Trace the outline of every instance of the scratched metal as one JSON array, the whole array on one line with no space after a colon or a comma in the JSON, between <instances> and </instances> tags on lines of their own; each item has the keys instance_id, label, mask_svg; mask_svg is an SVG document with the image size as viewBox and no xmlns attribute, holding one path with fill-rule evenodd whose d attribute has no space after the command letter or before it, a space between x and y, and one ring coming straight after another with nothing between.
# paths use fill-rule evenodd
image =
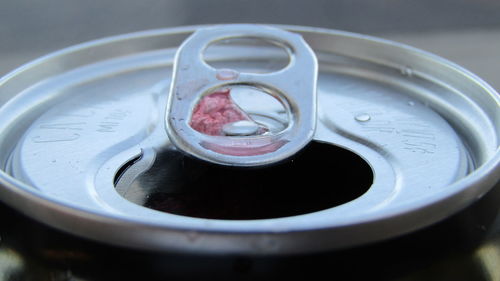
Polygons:
<instances>
[{"instance_id":1,"label":"scratched metal","mask_svg":"<svg viewBox=\"0 0 500 281\"><path fill-rule=\"evenodd\" d=\"M237 221L193 218L155 211L126 199L121 195L138 174L150 168L157 154L174 149L165 132L164 117L175 49L196 27L145 32L106 39L74 47L46 57L15 71L0 81L1 95L5 101L0 110L0 147L4 153L0 157L2 168L0 198L8 204L37 219L69 232L108 243L137 248L189 252L263 254L301 253L346 247L396 236L434 223L464 208L483 195L498 181L499 160L498 147L500 115L498 94L483 81L458 66L425 52L372 37L336 31L293 27L287 29L300 33L316 53L319 65L318 90L318 121L314 140L345 148L361 156L373 169L374 181L368 192L348 203L321 211L298 216L259 220ZM243 70L266 68L269 62L266 52L256 52L241 65L238 56L241 47L235 46L232 53L226 48L212 50L213 59ZM142 154L142 159L115 188L114 181L120 167ZM253 109L259 111L259 104L253 104ZM148 192L145 187L137 192Z\"/></svg>"}]
</instances>

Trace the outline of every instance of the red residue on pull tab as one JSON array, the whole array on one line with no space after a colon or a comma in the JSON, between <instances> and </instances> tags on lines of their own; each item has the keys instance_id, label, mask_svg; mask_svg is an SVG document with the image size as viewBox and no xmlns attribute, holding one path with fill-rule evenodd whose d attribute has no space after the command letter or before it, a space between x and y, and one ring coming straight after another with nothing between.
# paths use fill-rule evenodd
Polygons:
<instances>
[{"instance_id":1,"label":"red residue on pull tab","mask_svg":"<svg viewBox=\"0 0 500 281\"><path fill-rule=\"evenodd\" d=\"M222 128L226 124L244 120L252 121L252 119L241 109L235 104L230 95L230 89L223 89L205 96L201 99L195 107L189 125L194 129L205 134L215 136L220 136L224 135ZM226 145L202 141L201 145L207 149L223 154L237 156L248 156L265 154L275 151L288 142L283 140L273 142L268 139L256 139L256 140L239 144ZM268 129L262 128L259 133L265 132Z\"/></svg>"},{"instance_id":2,"label":"red residue on pull tab","mask_svg":"<svg viewBox=\"0 0 500 281\"><path fill-rule=\"evenodd\" d=\"M194 129L202 133L215 136L222 135L222 127L226 124L243 120L251 120L249 116L238 107L233 101L230 96L230 89L223 89L203 97L195 107L189 124Z\"/></svg>"}]
</instances>

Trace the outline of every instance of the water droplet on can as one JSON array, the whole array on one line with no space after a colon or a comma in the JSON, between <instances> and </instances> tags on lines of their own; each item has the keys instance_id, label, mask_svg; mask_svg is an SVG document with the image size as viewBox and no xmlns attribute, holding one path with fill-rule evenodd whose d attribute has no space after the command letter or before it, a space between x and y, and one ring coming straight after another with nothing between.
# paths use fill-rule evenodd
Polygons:
<instances>
[{"instance_id":1,"label":"water droplet on can","mask_svg":"<svg viewBox=\"0 0 500 281\"><path fill-rule=\"evenodd\" d=\"M403 76L411 77L413 74L413 70L412 68L408 66L405 66L401 68L400 71Z\"/></svg>"},{"instance_id":2,"label":"water droplet on can","mask_svg":"<svg viewBox=\"0 0 500 281\"><path fill-rule=\"evenodd\" d=\"M239 74L240 73L235 70L229 69L218 69L216 74L216 78L219 80L225 81L229 80L233 80L237 78L238 78Z\"/></svg>"},{"instance_id":3,"label":"water droplet on can","mask_svg":"<svg viewBox=\"0 0 500 281\"><path fill-rule=\"evenodd\" d=\"M366 122L370 120L371 118L371 116L367 114L360 114L356 116L355 115L355 120L359 122Z\"/></svg>"}]
</instances>

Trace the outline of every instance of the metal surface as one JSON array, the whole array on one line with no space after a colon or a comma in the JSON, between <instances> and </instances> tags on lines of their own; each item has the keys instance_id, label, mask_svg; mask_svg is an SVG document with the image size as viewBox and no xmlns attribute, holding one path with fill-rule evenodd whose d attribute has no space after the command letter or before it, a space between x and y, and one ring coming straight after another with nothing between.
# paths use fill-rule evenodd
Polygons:
<instances>
[{"instance_id":1,"label":"metal surface","mask_svg":"<svg viewBox=\"0 0 500 281\"><path fill-rule=\"evenodd\" d=\"M498 275L500 219L495 217L498 211L498 197L500 188L495 188L471 206L442 222L424 230L398 238L348 250L309 255L243 257L239 255L184 255L177 253L132 251L90 241L58 231L23 216L2 204L0 210L2 243L0 247L0 281L21 280L25 281L58 280L102 280L133 279L162 280L170 279L179 280L203 280L208 275L217 280L242 280L246 279L275 280L279 278L303 279L319 276L319 280L330 280L333 274L343 280L362 280L366 279L387 280L433 280L494 281Z\"/></svg>"},{"instance_id":2,"label":"metal surface","mask_svg":"<svg viewBox=\"0 0 500 281\"><path fill-rule=\"evenodd\" d=\"M0 111L0 147L5 152L0 160L3 165L1 197L3 201L30 216L71 233L112 244L135 248L205 253L279 254L313 252L362 244L409 232L438 221L464 208L483 195L498 181L499 97L495 91L475 76L453 64L419 50L375 38L335 31L293 27L287 29L301 34L318 56L318 124L313 140L347 149L362 157L371 167L374 175L373 184L367 192L350 202L320 211L287 217L253 220L226 220L189 217L160 212L141 206L155 185L154 181L132 189L143 193L124 198L140 173L155 165L155 158L175 152L164 130L163 119L173 58L177 46L197 28L193 27L138 33L84 44L51 55L17 70L1 80L0 89L5 102ZM241 64L223 50L226 57L216 52L207 58L227 64ZM263 66L262 57L257 53L243 65L249 68ZM127 162L131 164L115 187L114 182L119 171Z\"/></svg>"},{"instance_id":3,"label":"metal surface","mask_svg":"<svg viewBox=\"0 0 500 281\"><path fill-rule=\"evenodd\" d=\"M227 26L203 28L197 31L180 46L176 56L167 112L167 129L170 139L180 150L211 162L234 166L254 166L271 164L290 157L304 147L313 137L316 121L316 95L317 63L313 52L299 35L282 30L258 25L225 25ZM242 86L258 88L281 101L285 108L290 121L287 127L280 132L238 137L218 136L210 136L196 131L189 124L195 102L202 96L225 87L237 88ZM235 71L229 74L220 75L221 72L203 62L202 53L211 43L225 39L238 38L262 38L263 39L277 44L286 49L290 59L289 64L282 69L271 73L239 73ZM266 50L257 47L256 50L262 58Z\"/></svg>"}]
</instances>

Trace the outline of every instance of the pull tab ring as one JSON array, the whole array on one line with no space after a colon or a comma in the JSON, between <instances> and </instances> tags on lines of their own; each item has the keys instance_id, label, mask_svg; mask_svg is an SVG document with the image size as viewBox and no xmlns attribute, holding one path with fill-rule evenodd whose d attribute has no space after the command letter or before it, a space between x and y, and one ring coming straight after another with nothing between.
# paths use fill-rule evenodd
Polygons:
<instances>
[{"instance_id":1,"label":"pull tab ring","mask_svg":"<svg viewBox=\"0 0 500 281\"><path fill-rule=\"evenodd\" d=\"M175 60L166 116L166 128L170 139L177 148L197 158L217 164L235 166L258 166L271 164L290 157L305 146L313 138L316 122L316 95L317 61L313 51L300 35L275 28L256 25L237 24L216 26L200 29L191 35L178 49ZM240 73L229 70L218 70L208 65L202 58L203 51L213 42L232 38L256 38L274 42L288 50L290 61L286 67L278 71L264 74L248 73ZM257 88L279 100L283 105L289 116L288 126L280 132L270 133L245 117L245 113L230 101L229 92L223 89L248 86ZM203 107L207 102L224 103L229 120L237 120L223 125L221 134L214 133L209 130L202 130L196 124L196 118L203 118ZM230 114L243 115L234 117Z\"/></svg>"}]
</instances>

